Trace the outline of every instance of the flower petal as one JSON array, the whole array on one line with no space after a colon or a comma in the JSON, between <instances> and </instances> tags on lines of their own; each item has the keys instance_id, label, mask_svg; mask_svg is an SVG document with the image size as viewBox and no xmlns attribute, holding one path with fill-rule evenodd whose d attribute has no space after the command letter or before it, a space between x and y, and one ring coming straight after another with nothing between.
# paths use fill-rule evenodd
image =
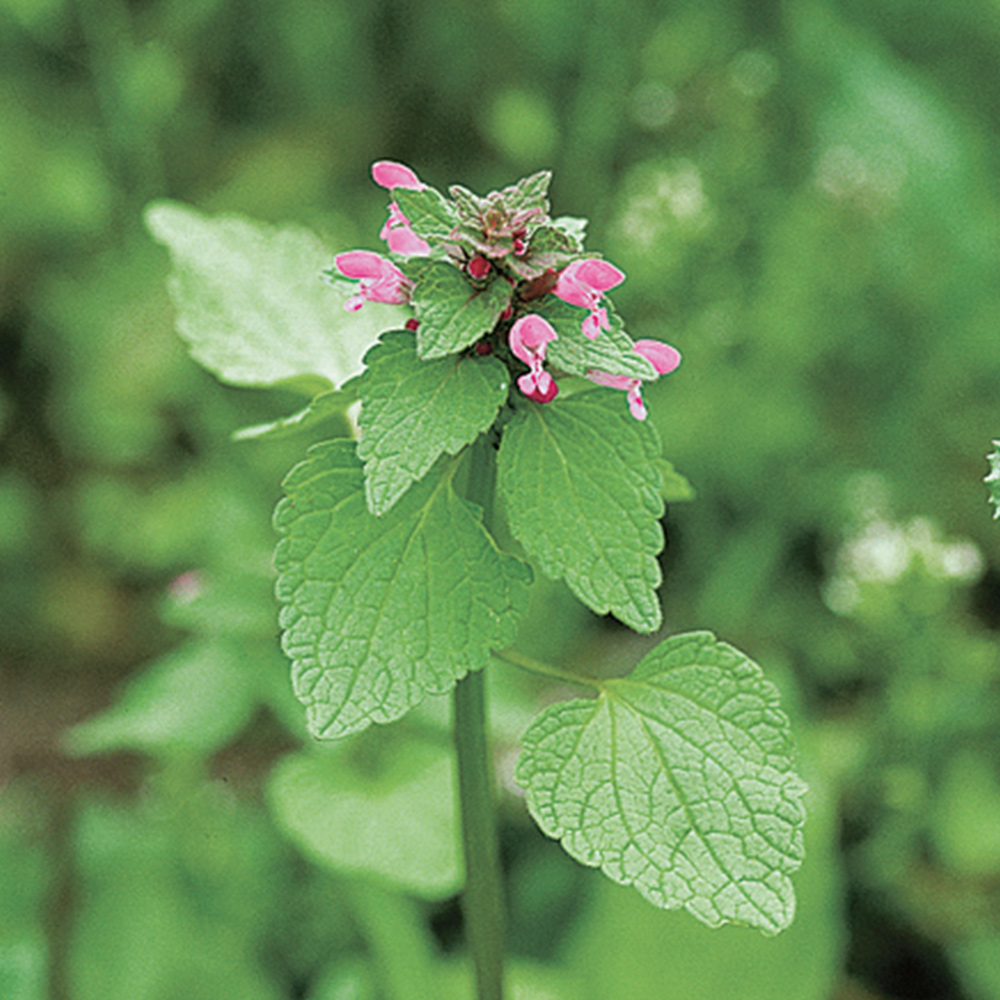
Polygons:
<instances>
[{"instance_id":1,"label":"flower petal","mask_svg":"<svg viewBox=\"0 0 1000 1000\"><path fill-rule=\"evenodd\" d=\"M678 367L681 361L681 354L670 345L663 342L649 339L642 339L635 342L634 349L641 355L651 362L658 374L668 374Z\"/></svg>"},{"instance_id":2,"label":"flower petal","mask_svg":"<svg viewBox=\"0 0 1000 1000\"><path fill-rule=\"evenodd\" d=\"M531 363L535 358L544 359L545 353L545 344L558 338L557 334L551 325L543 318L535 314L529 314L518 319L510 330L509 339L510 347L515 356L527 364Z\"/></svg>"},{"instance_id":3,"label":"flower petal","mask_svg":"<svg viewBox=\"0 0 1000 1000\"><path fill-rule=\"evenodd\" d=\"M426 186L419 179L413 170L403 164L393 161L377 161L371 168L372 177L378 185L388 189L401 188L416 190L423 190Z\"/></svg>"}]
</instances>

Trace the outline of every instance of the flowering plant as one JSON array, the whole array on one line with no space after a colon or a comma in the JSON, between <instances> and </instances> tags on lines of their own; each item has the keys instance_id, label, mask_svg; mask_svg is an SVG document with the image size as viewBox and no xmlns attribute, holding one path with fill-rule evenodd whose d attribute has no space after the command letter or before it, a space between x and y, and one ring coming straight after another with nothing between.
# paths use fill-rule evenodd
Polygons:
<instances>
[{"instance_id":1,"label":"flowering plant","mask_svg":"<svg viewBox=\"0 0 1000 1000\"><path fill-rule=\"evenodd\" d=\"M311 732L319 739L342 739L402 717L430 695L452 694L465 867L467 932L483 998L500 996L501 908L482 670L493 659L585 688L590 695L544 708L525 733L515 776L534 820L572 855L665 908L683 907L711 926L733 921L776 934L795 913L790 874L802 863L803 784L793 769L789 724L773 687L749 658L705 631L668 636L624 678L597 678L536 660L514 646L536 572L564 582L586 606L647 634L659 628L665 461L642 395L643 385L677 369L681 355L666 342L630 338L607 293L626 280L620 269L584 248L584 221L550 216L547 171L482 197L456 184L443 196L402 164L380 161L371 172L392 198L382 233L388 256L363 249L339 253L324 274L335 293L308 316L312 285L289 297L287 324L274 304L313 244L305 234L262 234L230 219L213 224L178 206L152 206L146 221L174 255L178 327L196 358L228 382L309 386L313 399L301 414L245 433L254 437L321 422L359 400L358 435L322 441L288 474L275 516L282 642ZM259 284L221 281L216 272L221 242L229 254L258 253L269 263ZM379 334L359 324L373 312L390 326ZM243 261L232 273L256 275L257 269Z\"/></svg>"}]
</instances>

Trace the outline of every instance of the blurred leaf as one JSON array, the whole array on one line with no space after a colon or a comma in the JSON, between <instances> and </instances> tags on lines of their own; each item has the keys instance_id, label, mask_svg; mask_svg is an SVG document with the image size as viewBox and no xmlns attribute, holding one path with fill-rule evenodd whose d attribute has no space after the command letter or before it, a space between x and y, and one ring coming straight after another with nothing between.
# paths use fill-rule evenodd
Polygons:
<instances>
[{"instance_id":1,"label":"blurred leaf","mask_svg":"<svg viewBox=\"0 0 1000 1000\"><path fill-rule=\"evenodd\" d=\"M402 737L378 730L328 751L287 755L272 773L267 789L273 814L294 842L314 861L342 873L378 879L399 890L429 899L442 899L457 892L463 880L451 750L446 744L429 743L409 734Z\"/></svg>"},{"instance_id":2,"label":"blurred leaf","mask_svg":"<svg viewBox=\"0 0 1000 1000\"><path fill-rule=\"evenodd\" d=\"M69 747L76 754L104 753L124 749L134 749L160 755L181 754L206 755L220 748L237 736L249 720L257 704L255 672L246 655L246 647L239 642L197 639L188 643L147 667L127 687L113 708L74 727L67 737Z\"/></svg>"},{"instance_id":3,"label":"blurred leaf","mask_svg":"<svg viewBox=\"0 0 1000 1000\"><path fill-rule=\"evenodd\" d=\"M1000 933L974 937L951 944L948 949L949 956L953 962L960 979L971 1000L1000 1000Z\"/></svg>"},{"instance_id":4,"label":"blurred leaf","mask_svg":"<svg viewBox=\"0 0 1000 1000\"><path fill-rule=\"evenodd\" d=\"M985 878L1000 872L1000 782L997 777L997 763L981 749L958 751L947 760L941 779L941 786L934 802L931 829L934 844L943 862L959 876Z\"/></svg>"},{"instance_id":5,"label":"blurred leaf","mask_svg":"<svg viewBox=\"0 0 1000 1000\"><path fill-rule=\"evenodd\" d=\"M208 789L199 789L185 780L169 790L152 788L143 810L116 808L89 802L78 816L75 877L80 888L69 961L73 997L82 1000L129 1000L183 997L187 1000L277 1000L284 995L260 957L259 946L279 912L276 905L289 874L274 834L251 812Z\"/></svg>"},{"instance_id":6,"label":"blurred leaf","mask_svg":"<svg viewBox=\"0 0 1000 1000\"><path fill-rule=\"evenodd\" d=\"M627 677L603 681L598 699L564 701L543 711L524 736L515 778L526 790L529 810L546 834L559 840L573 857L602 871L617 882L634 886L659 908L684 908L712 928L732 921L775 934L792 924L796 900L789 876L803 862L804 784L793 770L789 721L778 705L778 692L752 661L708 632L675 635L654 648Z\"/></svg>"},{"instance_id":7,"label":"blurred leaf","mask_svg":"<svg viewBox=\"0 0 1000 1000\"><path fill-rule=\"evenodd\" d=\"M357 314L345 311L346 287L326 285L320 277L333 255L309 230L289 225L279 229L236 216L208 217L189 207L171 202L157 202L146 208L145 221L153 237L169 248L174 267L169 286L177 312L177 330L188 344L193 357L224 382L245 386L271 386L284 383L310 393L336 387L361 370L361 357L381 329L401 326L406 315L398 308L371 302Z\"/></svg>"},{"instance_id":8,"label":"blurred leaf","mask_svg":"<svg viewBox=\"0 0 1000 1000\"><path fill-rule=\"evenodd\" d=\"M698 494L686 477L676 470L672 463L662 457L657 463L663 483L662 496L666 503L675 503L695 500Z\"/></svg>"}]
</instances>

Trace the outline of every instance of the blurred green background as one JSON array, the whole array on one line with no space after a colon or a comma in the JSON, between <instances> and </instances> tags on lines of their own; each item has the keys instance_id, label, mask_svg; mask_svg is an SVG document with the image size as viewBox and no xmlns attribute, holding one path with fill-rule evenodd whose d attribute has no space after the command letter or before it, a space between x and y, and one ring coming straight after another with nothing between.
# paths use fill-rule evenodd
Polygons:
<instances>
[{"instance_id":1,"label":"blurred green background","mask_svg":"<svg viewBox=\"0 0 1000 1000\"><path fill-rule=\"evenodd\" d=\"M733 927L710 933L684 914L664 914L571 861L532 827L509 776L519 733L536 707L562 694L498 664L491 671L515 995L523 998L1000 999L1000 537L982 483L991 437L1000 436L1000 4L995 0L634 0L295 0L0 0L0 998L69 1000L363 1000L469 996L458 909L446 705L430 703L399 724L329 748L306 739L277 644L269 520L281 477L317 436L233 444L231 432L296 408L282 393L225 389L191 363L173 330L165 252L141 230L141 209L153 197L313 228L332 250L376 246L386 200L367 175L373 159L401 159L439 188L456 181L483 192L549 166L555 213L590 217L590 243L629 274L614 298L634 337L666 338L684 353L683 367L646 393L668 455L699 495L668 510L663 597L668 631L706 626L752 655L783 688L812 792L797 924L776 940ZM539 586L521 644L531 654L610 673L626 671L652 642L580 609L560 586Z\"/></svg>"}]
</instances>

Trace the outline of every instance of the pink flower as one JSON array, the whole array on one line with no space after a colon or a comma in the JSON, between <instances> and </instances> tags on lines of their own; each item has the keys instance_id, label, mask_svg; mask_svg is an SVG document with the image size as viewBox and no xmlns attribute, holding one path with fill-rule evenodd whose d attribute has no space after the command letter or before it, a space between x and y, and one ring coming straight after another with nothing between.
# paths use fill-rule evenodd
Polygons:
<instances>
[{"instance_id":1,"label":"pink flower","mask_svg":"<svg viewBox=\"0 0 1000 1000\"><path fill-rule=\"evenodd\" d=\"M429 254L430 245L413 231L409 221L400 209L396 201L391 201L389 208L389 216L380 233L380 238L386 240L389 250L401 256L425 256ZM378 161L371 166L372 177L377 184L390 190L401 188L418 191L423 191L427 187L408 166L392 161Z\"/></svg>"},{"instance_id":2,"label":"pink flower","mask_svg":"<svg viewBox=\"0 0 1000 1000\"><path fill-rule=\"evenodd\" d=\"M642 380L636 377L613 375L599 371L591 371L586 374L588 379L599 385L626 391L630 412L636 420L645 420L648 414L641 393ZM675 348L663 342L647 339L636 341L634 350L651 362L658 375L671 373L680 364L681 356Z\"/></svg>"},{"instance_id":3,"label":"pink flower","mask_svg":"<svg viewBox=\"0 0 1000 1000\"><path fill-rule=\"evenodd\" d=\"M381 302L391 304L408 304L412 285L402 272L390 261L371 251L357 250L339 254L335 259L335 265L346 277L360 280L359 292L345 302L345 310L356 311L361 308L365 301Z\"/></svg>"},{"instance_id":4,"label":"pink flower","mask_svg":"<svg viewBox=\"0 0 1000 1000\"><path fill-rule=\"evenodd\" d=\"M402 256L428 256L430 249L429 244L415 233L411 227L409 221L399 208L397 202L393 201L389 207L389 217L379 233L380 238L386 240L388 246L391 251Z\"/></svg>"},{"instance_id":5,"label":"pink flower","mask_svg":"<svg viewBox=\"0 0 1000 1000\"><path fill-rule=\"evenodd\" d=\"M529 372L518 378L518 386L523 394L534 401L541 403L546 403L554 399L558 392L558 387L550 374L543 369L547 343L557 339L557 334L548 322L536 314L529 314L519 319L512 327L509 334L509 346L515 356L529 366Z\"/></svg>"},{"instance_id":6,"label":"pink flower","mask_svg":"<svg viewBox=\"0 0 1000 1000\"><path fill-rule=\"evenodd\" d=\"M600 259L585 259L572 262L560 272L553 293L567 303L587 307L591 313L581 324L582 332L590 339L596 338L601 329L608 330L610 326L606 309L600 306L602 294L624 281L626 275L613 265Z\"/></svg>"},{"instance_id":7,"label":"pink flower","mask_svg":"<svg viewBox=\"0 0 1000 1000\"><path fill-rule=\"evenodd\" d=\"M390 190L397 188L402 188L419 191L427 188L411 168L394 161L377 161L371 168L372 177L378 185Z\"/></svg>"}]
</instances>

